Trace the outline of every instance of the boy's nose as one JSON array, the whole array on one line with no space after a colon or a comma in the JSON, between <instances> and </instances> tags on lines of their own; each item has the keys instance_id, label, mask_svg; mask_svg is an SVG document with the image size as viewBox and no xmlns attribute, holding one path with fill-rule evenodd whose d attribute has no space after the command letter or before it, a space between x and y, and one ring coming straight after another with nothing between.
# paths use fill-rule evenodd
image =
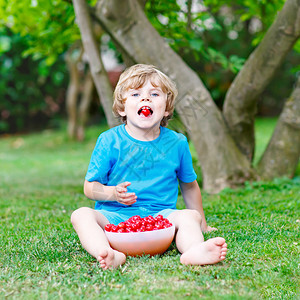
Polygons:
<instances>
[{"instance_id":1,"label":"boy's nose","mask_svg":"<svg viewBox=\"0 0 300 300\"><path fill-rule=\"evenodd\" d=\"M140 101L150 101L150 99L148 98L144 98Z\"/></svg>"}]
</instances>

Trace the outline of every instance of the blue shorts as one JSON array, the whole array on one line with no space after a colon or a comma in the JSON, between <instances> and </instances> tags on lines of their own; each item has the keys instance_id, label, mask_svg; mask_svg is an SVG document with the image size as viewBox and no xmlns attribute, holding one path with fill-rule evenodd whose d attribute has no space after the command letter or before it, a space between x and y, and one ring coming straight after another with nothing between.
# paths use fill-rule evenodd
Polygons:
<instances>
[{"instance_id":1,"label":"blue shorts","mask_svg":"<svg viewBox=\"0 0 300 300\"><path fill-rule=\"evenodd\" d=\"M160 214L161 215L165 218L166 218L173 212L177 211L177 209L165 209L155 213L152 211L141 207L141 208L136 209L128 214L126 214L114 211L100 210L96 210L106 217L111 224L117 225L121 222L123 222L127 220L131 217L135 215L139 215L143 218L147 216L151 215L155 217Z\"/></svg>"}]
</instances>

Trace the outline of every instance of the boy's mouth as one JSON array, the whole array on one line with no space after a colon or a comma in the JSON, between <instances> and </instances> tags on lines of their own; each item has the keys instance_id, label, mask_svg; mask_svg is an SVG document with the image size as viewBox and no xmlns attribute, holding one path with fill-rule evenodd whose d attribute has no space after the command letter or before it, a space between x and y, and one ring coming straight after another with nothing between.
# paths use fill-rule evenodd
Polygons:
<instances>
[{"instance_id":1,"label":"boy's mouth","mask_svg":"<svg viewBox=\"0 0 300 300\"><path fill-rule=\"evenodd\" d=\"M142 106L138 111L138 115L142 115L141 114L145 116L145 117L149 117L148 116L153 114L153 110L148 106Z\"/></svg>"}]
</instances>

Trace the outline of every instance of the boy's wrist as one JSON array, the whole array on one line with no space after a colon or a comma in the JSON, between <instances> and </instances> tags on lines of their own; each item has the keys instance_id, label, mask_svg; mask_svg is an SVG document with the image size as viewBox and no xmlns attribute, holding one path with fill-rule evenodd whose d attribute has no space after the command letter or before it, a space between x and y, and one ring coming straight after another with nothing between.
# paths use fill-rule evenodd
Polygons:
<instances>
[{"instance_id":1,"label":"boy's wrist","mask_svg":"<svg viewBox=\"0 0 300 300\"><path fill-rule=\"evenodd\" d=\"M115 201L116 197L116 187L114 186L106 186L100 183L96 182L93 184L92 191L93 198L94 200L103 201Z\"/></svg>"}]
</instances>

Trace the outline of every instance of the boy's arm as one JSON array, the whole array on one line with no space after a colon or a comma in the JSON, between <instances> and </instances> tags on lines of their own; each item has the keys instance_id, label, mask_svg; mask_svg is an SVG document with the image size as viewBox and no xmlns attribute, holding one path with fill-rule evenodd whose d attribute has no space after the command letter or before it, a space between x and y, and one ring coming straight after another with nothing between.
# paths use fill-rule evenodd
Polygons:
<instances>
[{"instance_id":1,"label":"boy's arm","mask_svg":"<svg viewBox=\"0 0 300 300\"><path fill-rule=\"evenodd\" d=\"M136 202L137 197L136 197L135 193L128 193L127 191L127 187L132 183L128 182L125 182L121 183L116 186L107 186L100 183L96 181L88 182L90 181L85 180L84 187L84 193L89 199L99 201L116 201L123 204L128 205L130 205Z\"/></svg>"},{"instance_id":2,"label":"boy's arm","mask_svg":"<svg viewBox=\"0 0 300 300\"><path fill-rule=\"evenodd\" d=\"M186 208L191 209L197 210L200 214L202 219L201 226L202 231L207 232L212 231L218 229L208 226L207 224L203 208L202 201L201 192L198 184L196 180L190 183L179 182L181 191L186 207Z\"/></svg>"}]
</instances>

